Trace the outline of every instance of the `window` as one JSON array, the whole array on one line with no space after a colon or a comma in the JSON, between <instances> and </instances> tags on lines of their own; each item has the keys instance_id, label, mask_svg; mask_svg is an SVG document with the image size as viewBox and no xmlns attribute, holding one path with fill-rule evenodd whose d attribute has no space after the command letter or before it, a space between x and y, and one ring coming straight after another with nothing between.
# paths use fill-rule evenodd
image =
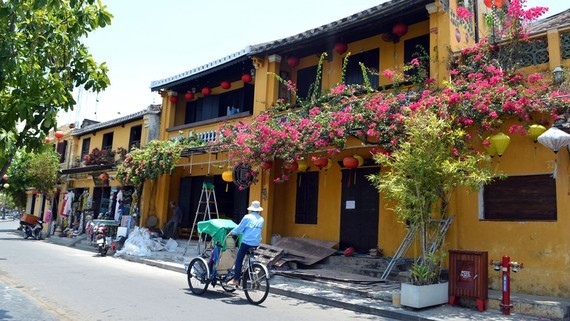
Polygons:
<instances>
[{"instance_id":1,"label":"window","mask_svg":"<svg viewBox=\"0 0 570 321\"><path fill-rule=\"evenodd\" d=\"M64 163L65 162L66 154L67 141L63 141L58 143L57 144L56 152L60 155L60 163Z\"/></svg>"},{"instance_id":2,"label":"window","mask_svg":"<svg viewBox=\"0 0 570 321\"><path fill-rule=\"evenodd\" d=\"M430 61L429 56L429 35L424 35L404 41L404 63L410 63L413 59L417 59L427 73L424 77L429 77L429 65ZM410 77L419 76L419 70L414 68L414 69L405 71L406 75Z\"/></svg>"},{"instance_id":3,"label":"window","mask_svg":"<svg viewBox=\"0 0 570 321\"><path fill-rule=\"evenodd\" d=\"M363 63L365 67L369 69L378 73L379 67L379 49L375 49L367 51L349 57L345 75L345 84L357 84L364 85L364 80L363 73L361 67L359 63ZM367 75L371 85L373 88L377 88L379 85L379 76L368 72Z\"/></svg>"},{"instance_id":4,"label":"window","mask_svg":"<svg viewBox=\"0 0 570 321\"><path fill-rule=\"evenodd\" d=\"M296 82L297 90L297 96L303 99L307 99L312 93L313 88L310 87L316 82L318 66L312 66L310 67L304 68L297 71L297 84ZM321 83L317 84L319 91L321 87Z\"/></svg>"},{"instance_id":5,"label":"window","mask_svg":"<svg viewBox=\"0 0 570 321\"><path fill-rule=\"evenodd\" d=\"M482 210L484 219L493 220L524 221L549 221L557 219L556 188L556 180L549 175L529 175L525 176L511 176L503 180L498 180L488 185L484 186L482 193L483 197L483 203Z\"/></svg>"},{"instance_id":6,"label":"window","mask_svg":"<svg viewBox=\"0 0 570 321\"><path fill-rule=\"evenodd\" d=\"M297 173L297 179L296 208L295 215L295 224L317 224L318 196L319 171L313 172Z\"/></svg>"},{"instance_id":7,"label":"window","mask_svg":"<svg viewBox=\"0 0 570 321\"><path fill-rule=\"evenodd\" d=\"M238 113L253 111L253 85L249 84L245 84L243 88L230 91L217 95L213 95L207 96L202 99L189 102L186 105L185 118L185 124L190 124L196 122L207 120L215 118L229 116Z\"/></svg>"},{"instance_id":8,"label":"window","mask_svg":"<svg viewBox=\"0 0 570 321\"><path fill-rule=\"evenodd\" d=\"M106 150L110 151L114 148L112 148L113 144L113 132L109 133L107 133L103 135L102 144L102 150Z\"/></svg>"},{"instance_id":9,"label":"window","mask_svg":"<svg viewBox=\"0 0 570 321\"><path fill-rule=\"evenodd\" d=\"M137 125L139 126L132 126L130 130L130 134L128 150L129 151L134 147L138 148L140 147L142 131L142 125Z\"/></svg>"},{"instance_id":10,"label":"window","mask_svg":"<svg viewBox=\"0 0 570 321\"><path fill-rule=\"evenodd\" d=\"M84 138L82 143L81 156L83 160L83 156L87 155L89 154L90 146L90 138Z\"/></svg>"}]
</instances>

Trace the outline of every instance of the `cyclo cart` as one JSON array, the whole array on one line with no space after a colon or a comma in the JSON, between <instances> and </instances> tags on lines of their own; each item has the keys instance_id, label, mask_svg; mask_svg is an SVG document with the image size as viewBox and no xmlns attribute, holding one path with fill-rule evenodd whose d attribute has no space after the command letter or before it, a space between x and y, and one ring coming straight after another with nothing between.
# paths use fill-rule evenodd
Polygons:
<instances>
[{"instance_id":1,"label":"cyclo cart","mask_svg":"<svg viewBox=\"0 0 570 321\"><path fill-rule=\"evenodd\" d=\"M199 256L193 259L186 267L188 283L193 294L200 295L205 293L209 285L213 287L219 285L227 292L234 292L237 288L226 285L234 276L233 268L238 249L241 242L241 235L235 238L228 233L237 226L233 221L225 219L213 219L197 223L197 229L200 236L198 242ZM243 290L248 301L256 305L261 304L267 297L270 289L268 268L255 260L254 252L252 249L245 257L240 280L239 288Z\"/></svg>"}]
</instances>

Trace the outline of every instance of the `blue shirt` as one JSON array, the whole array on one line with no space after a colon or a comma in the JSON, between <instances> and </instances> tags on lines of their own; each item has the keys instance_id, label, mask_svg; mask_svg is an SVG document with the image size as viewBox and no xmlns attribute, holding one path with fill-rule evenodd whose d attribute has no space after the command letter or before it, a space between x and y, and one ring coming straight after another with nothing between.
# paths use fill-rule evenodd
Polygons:
<instances>
[{"instance_id":1,"label":"blue shirt","mask_svg":"<svg viewBox=\"0 0 570 321\"><path fill-rule=\"evenodd\" d=\"M258 212L252 212L252 213L245 215L238 226L231 231L233 235L243 234L242 242L248 245L253 246L258 246L262 239L261 232L264 225L264 218L260 216Z\"/></svg>"}]
</instances>

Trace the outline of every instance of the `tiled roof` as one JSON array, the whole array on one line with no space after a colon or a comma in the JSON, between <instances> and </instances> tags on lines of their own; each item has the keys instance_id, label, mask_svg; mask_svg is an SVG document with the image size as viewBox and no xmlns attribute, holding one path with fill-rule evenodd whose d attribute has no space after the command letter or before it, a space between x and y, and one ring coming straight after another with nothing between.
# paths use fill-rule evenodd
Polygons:
<instances>
[{"instance_id":1,"label":"tiled roof","mask_svg":"<svg viewBox=\"0 0 570 321\"><path fill-rule=\"evenodd\" d=\"M405 9L414 7L418 5L423 5L433 1L415 0L391 0L371 8L322 26L285 38L252 46L251 55L260 54L264 54L282 47L289 46L293 43L313 38L318 36L325 35L333 31L337 33L341 32L345 29L351 28L361 23L375 19L379 20L388 17L393 17L394 14L402 14L406 12Z\"/></svg>"},{"instance_id":2,"label":"tiled roof","mask_svg":"<svg viewBox=\"0 0 570 321\"><path fill-rule=\"evenodd\" d=\"M537 21L528 28L528 32L531 34L534 34L546 32L548 30L556 28L562 28L570 26L570 9L564 11L550 17Z\"/></svg>"},{"instance_id":3,"label":"tiled roof","mask_svg":"<svg viewBox=\"0 0 570 321\"><path fill-rule=\"evenodd\" d=\"M159 80L152 81L150 86L151 90L157 90L163 88L170 87L184 81L190 80L214 71L220 67L228 66L251 56L261 54L265 54L283 47L290 46L295 43L310 40L311 38L328 35L332 32L339 33L349 30L360 24L373 21L380 21L379 24L384 19L392 18L396 15L409 14L412 10L432 2L432 0L391 0L371 8L314 29L309 30L290 37L246 47L246 48L240 51L209 63L174 76Z\"/></svg>"},{"instance_id":4,"label":"tiled roof","mask_svg":"<svg viewBox=\"0 0 570 321\"><path fill-rule=\"evenodd\" d=\"M240 58L245 57L249 54L250 50L249 46L245 48L245 49L203 65L184 72L174 76L159 80L152 81L150 86L151 90L155 90L160 88L164 88L173 83L186 78L190 78L196 75L205 73L215 68L232 62Z\"/></svg>"},{"instance_id":5,"label":"tiled roof","mask_svg":"<svg viewBox=\"0 0 570 321\"><path fill-rule=\"evenodd\" d=\"M134 121L135 120L142 119L145 114L152 112L153 108L161 107L159 105L151 105L151 106L135 113L131 114L111 120L90 125L83 128L73 130L71 136L79 136L83 135L104 129L116 126L122 124Z\"/></svg>"}]
</instances>

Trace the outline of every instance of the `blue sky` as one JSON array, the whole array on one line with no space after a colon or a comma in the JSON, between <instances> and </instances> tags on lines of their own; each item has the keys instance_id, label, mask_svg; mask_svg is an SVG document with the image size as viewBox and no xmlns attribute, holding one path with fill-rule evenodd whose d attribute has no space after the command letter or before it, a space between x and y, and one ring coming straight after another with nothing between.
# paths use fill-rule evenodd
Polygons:
<instances>
[{"instance_id":1,"label":"blue sky","mask_svg":"<svg viewBox=\"0 0 570 321\"><path fill-rule=\"evenodd\" d=\"M217 0L203 1L173 0L154 1L146 0L102 0L114 17L110 26L93 33L85 40L97 62L107 62L111 85L106 91L97 95L83 91L74 93L78 103L75 111L59 116L59 124L81 122L84 118L105 121L139 111L151 104L160 102L160 97L149 90L150 82L175 75L238 51L250 45L287 37L339 19L382 3L384 0L335 0L319 1L297 0L280 1L256 0ZM544 5L550 8L547 16L564 10L570 7L566 0L528 0L528 6Z\"/></svg>"}]
</instances>

